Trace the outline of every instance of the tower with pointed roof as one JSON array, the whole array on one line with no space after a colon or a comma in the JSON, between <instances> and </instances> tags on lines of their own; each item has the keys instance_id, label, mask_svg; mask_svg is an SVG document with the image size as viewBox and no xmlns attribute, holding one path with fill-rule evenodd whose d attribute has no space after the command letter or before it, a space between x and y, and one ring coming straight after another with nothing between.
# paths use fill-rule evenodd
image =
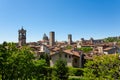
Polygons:
<instances>
[{"instance_id":1,"label":"tower with pointed roof","mask_svg":"<svg viewBox=\"0 0 120 80\"><path fill-rule=\"evenodd\" d=\"M21 46L25 45L26 43L26 30L23 29L23 27L19 30L18 31L18 45Z\"/></svg>"}]
</instances>

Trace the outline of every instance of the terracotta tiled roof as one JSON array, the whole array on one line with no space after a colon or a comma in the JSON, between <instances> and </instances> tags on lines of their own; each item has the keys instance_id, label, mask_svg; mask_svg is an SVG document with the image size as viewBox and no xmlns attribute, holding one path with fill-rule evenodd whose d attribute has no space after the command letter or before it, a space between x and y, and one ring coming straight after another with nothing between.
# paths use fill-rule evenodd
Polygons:
<instances>
[{"instance_id":1,"label":"terracotta tiled roof","mask_svg":"<svg viewBox=\"0 0 120 80\"><path fill-rule=\"evenodd\" d=\"M73 55L78 56L76 57L80 57L80 53L76 51L73 51Z\"/></svg>"},{"instance_id":2,"label":"terracotta tiled roof","mask_svg":"<svg viewBox=\"0 0 120 80\"><path fill-rule=\"evenodd\" d=\"M113 49L112 48L114 47L109 47L107 48L103 49L106 51Z\"/></svg>"},{"instance_id":3,"label":"terracotta tiled roof","mask_svg":"<svg viewBox=\"0 0 120 80\"><path fill-rule=\"evenodd\" d=\"M91 60L94 58L92 57L86 56L83 58Z\"/></svg>"},{"instance_id":4,"label":"terracotta tiled roof","mask_svg":"<svg viewBox=\"0 0 120 80\"><path fill-rule=\"evenodd\" d=\"M72 50L65 50L62 52L68 53L68 54L72 55L74 54L70 51Z\"/></svg>"},{"instance_id":5,"label":"terracotta tiled roof","mask_svg":"<svg viewBox=\"0 0 120 80\"><path fill-rule=\"evenodd\" d=\"M80 57L80 53L78 51L68 50L64 50L64 52L69 54L72 55L79 57Z\"/></svg>"},{"instance_id":6,"label":"terracotta tiled roof","mask_svg":"<svg viewBox=\"0 0 120 80\"><path fill-rule=\"evenodd\" d=\"M55 51L59 51L61 49L56 47L52 50Z\"/></svg>"},{"instance_id":7,"label":"terracotta tiled roof","mask_svg":"<svg viewBox=\"0 0 120 80\"><path fill-rule=\"evenodd\" d=\"M64 50L63 53L64 53L78 57L80 57L80 53L76 51L68 50ZM57 54L57 53L51 53L50 55L52 56L56 54ZM58 53L58 54L60 53L58 51ZM57 52L57 51L56 50L56 52Z\"/></svg>"}]
</instances>

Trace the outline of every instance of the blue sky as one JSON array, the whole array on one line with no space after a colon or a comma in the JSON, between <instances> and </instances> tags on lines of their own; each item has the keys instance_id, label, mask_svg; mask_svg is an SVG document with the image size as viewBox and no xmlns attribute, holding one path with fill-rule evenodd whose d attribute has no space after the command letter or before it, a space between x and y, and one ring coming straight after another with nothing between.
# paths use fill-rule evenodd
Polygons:
<instances>
[{"instance_id":1,"label":"blue sky","mask_svg":"<svg viewBox=\"0 0 120 80\"><path fill-rule=\"evenodd\" d=\"M72 34L73 38L73 40L79 40L84 37L86 39L90 39L88 38L92 37L96 39L104 38L110 36L120 36L120 0L0 0L0 43L2 43L4 41L13 42L17 42L18 40L18 29L20 29L22 25L27 31L27 42L37 41L42 39L43 34L46 33L49 37L49 32L51 31L55 31L57 41L62 41L67 40L67 36L68 34Z\"/></svg>"}]
</instances>

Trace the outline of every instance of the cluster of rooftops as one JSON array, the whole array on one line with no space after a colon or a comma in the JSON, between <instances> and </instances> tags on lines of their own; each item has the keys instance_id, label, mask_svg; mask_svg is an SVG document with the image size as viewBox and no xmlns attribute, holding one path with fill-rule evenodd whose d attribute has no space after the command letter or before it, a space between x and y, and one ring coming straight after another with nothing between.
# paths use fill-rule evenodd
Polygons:
<instances>
[{"instance_id":1,"label":"cluster of rooftops","mask_svg":"<svg viewBox=\"0 0 120 80\"><path fill-rule=\"evenodd\" d=\"M36 42L32 42L26 43L26 36L25 38L26 34L26 30L23 29L23 27L20 31L19 29L19 35L20 33L18 40L19 38L19 44L25 44L31 47L36 54L36 57L40 57L40 55L44 53L48 53L51 58L50 65L53 66L55 62L58 58L62 58L67 60L68 66L79 67L81 67L84 61L84 60L81 59L92 59L92 56L96 55L109 54L114 54L118 52L119 51L119 47L118 47L117 43L105 43L102 39L96 40L95 40L92 38L89 39L91 40L85 40L83 37L81 40L74 42L72 40L72 36L70 33L68 36L68 41L62 42L60 42L56 41L55 43L55 32L50 33L49 39L48 37L45 33L43 36L43 39ZM83 52L85 51L79 50L78 49L78 48L82 48L83 47L88 47L92 48L92 50L86 53ZM81 56L84 54L84 57ZM21 35L22 34L24 35Z\"/></svg>"}]
</instances>

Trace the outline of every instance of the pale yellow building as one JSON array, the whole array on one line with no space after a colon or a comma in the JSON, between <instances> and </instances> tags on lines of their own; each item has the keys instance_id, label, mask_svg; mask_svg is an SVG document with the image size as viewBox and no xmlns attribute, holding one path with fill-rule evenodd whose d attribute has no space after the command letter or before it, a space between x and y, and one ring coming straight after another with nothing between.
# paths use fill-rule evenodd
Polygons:
<instances>
[{"instance_id":1,"label":"pale yellow building","mask_svg":"<svg viewBox=\"0 0 120 80\"><path fill-rule=\"evenodd\" d=\"M50 66L53 67L57 60L60 59L65 60L67 62L67 66L72 67L80 67L80 53L76 51L69 50L65 50L61 52L56 52L52 54L51 55Z\"/></svg>"}]
</instances>

